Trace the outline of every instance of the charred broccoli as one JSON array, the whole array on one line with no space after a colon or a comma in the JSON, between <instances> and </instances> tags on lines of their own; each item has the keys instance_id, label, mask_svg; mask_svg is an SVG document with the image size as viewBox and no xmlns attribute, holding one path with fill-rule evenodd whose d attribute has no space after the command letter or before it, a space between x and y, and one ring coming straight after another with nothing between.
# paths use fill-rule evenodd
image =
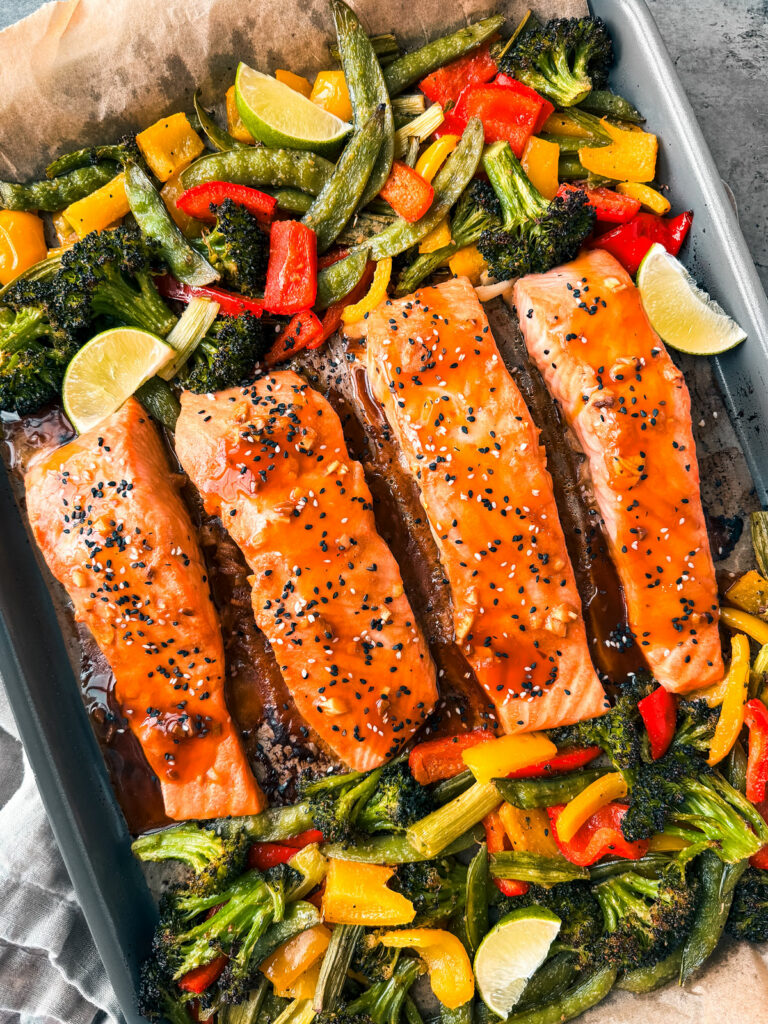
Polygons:
<instances>
[{"instance_id":1,"label":"charred broccoli","mask_svg":"<svg viewBox=\"0 0 768 1024\"><path fill-rule=\"evenodd\" d=\"M207 259L221 274L224 281L227 285L249 296L254 296L262 292L265 283L268 257L268 237L261 228L258 221L245 206L227 198L220 205L211 207L216 217L216 224L212 231L204 236Z\"/></svg>"},{"instance_id":2,"label":"charred broccoli","mask_svg":"<svg viewBox=\"0 0 768 1024\"><path fill-rule=\"evenodd\" d=\"M521 35L509 51L501 58L500 69L530 86L561 108L581 103L593 88L604 88L613 60L613 49L611 39L603 20L593 17L554 19Z\"/></svg>"},{"instance_id":3,"label":"charred broccoli","mask_svg":"<svg viewBox=\"0 0 768 1024\"><path fill-rule=\"evenodd\" d=\"M681 700L678 705L676 732L673 739L673 748L688 748L702 754L705 758L708 754L711 742L720 713L720 706L710 707L706 701L702 699L696 700Z\"/></svg>"},{"instance_id":4,"label":"charred broccoli","mask_svg":"<svg viewBox=\"0 0 768 1024\"><path fill-rule=\"evenodd\" d=\"M151 957L141 965L138 1002L141 1014L149 1020L155 1022L166 1021L170 1024L191 1024L192 1019L172 978L167 970L167 966L162 959Z\"/></svg>"},{"instance_id":5,"label":"charred broccoli","mask_svg":"<svg viewBox=\"0 0 768 1024\"><path fill-rule=\"evenodd\" d=\"M737 885L727 923L727 930L736 938L752 942L768 942L768 871L756 868L748 868L739 881Z\"/></svg>"},{"instance_id":6,"label":"charred broccoli","mask_svg":"<svg viewBox=\"0 0 768 1024\"><path fill-rule=\"evenodd\" d=\"M139 859L145 861L178 860L187 865L194 873L195 879L190 888L201 894L220 891L238 874L243 870L248 843L244 831L234 831L223 837L192 822L186 822L180 825L143 835L133 842L132 850Z\"/></svg>"},{"instance_id":7,"label":"charred broccoli","mask_svg":"<svg viewBox=\"0 0 768 1024\"><path fill-rule=\"evenodd\" d=\"M400 892L413 903L416 913L415 926L431 926L450 917L465 905L467 868L450 857L435 860L403 864L398 867L391 884L393 888Z\"/></svg>"},{"instance_id":8,"label":"charred broccoli","mask_svg":"<svg viewBox=\"0 0 768 1024\"><path fill-rule=\"evenodd\" d=\"M182 375L182 382L187 389L199 394L208 394L247 382L252 378L255 365L267 349L269 341L258 318L248 311L237 317L219 317L195 350Z\"/></svg>"},{"instance_id":9,"label":"charred broccoli","mask_svg":"<svg viewBox=\"0 0 768 1024\"><path fill-rule=\"evenodd\" d=\"M595 213L584 192L575 188L550 200L545 199L531 183L507 142L497 142L488 147L483 158L483 164L501 205L503 220L502 227L482 231L477 243L492 275L500 280L519 277L532 272L543 272L576 257L584 240L594 227Z\"/></svg>"},{"instance_id":10,"label":"charred broccoli","mask_svg":"<svg viewBox=\"0 0 768 1024\"><path fill-rule=\"evenodd\" d=\"M561 927L557 937L556 951L574 953L580 966L587 968L596 954L603 932L603 923L601 909L588 882L574 881L557 884L550 888L531 884L526 895L503 899L499 910L503 914L522 906L535 905L546 907L562 920Z\"/></svg>"}]
</instances>

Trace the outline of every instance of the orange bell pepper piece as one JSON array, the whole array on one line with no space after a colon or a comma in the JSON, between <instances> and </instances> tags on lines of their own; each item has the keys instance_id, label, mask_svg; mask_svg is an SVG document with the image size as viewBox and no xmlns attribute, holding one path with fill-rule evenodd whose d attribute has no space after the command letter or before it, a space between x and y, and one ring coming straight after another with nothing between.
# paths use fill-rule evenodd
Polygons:
<instances>
[{"instance_id":1,"label":"orange bell pepper piece","mask_svg":"<svg viewBox=\"0 0 768 1024\"><path fill-rule=\"evenodd\" d=\"M320 71L317 75L309 97L316 104L343 121L350 122L353 116L352 106L344 72L339 70Z\"/></svg>"},{"instance_id":2,"label":"orange bell pepper piece","mask_svg":"<svg viewBox=\"0 0 768 1024\"><path fill-rule=\"evenodd\" d=\"M20 211L0 210L0 284L6 285L22 272L45 258L47 254L43 223L39 216L33 213Z\"/></svg>"},{"instance_id":3,"label":"orange bell pepper piece","mask_svg":"<svg viewBox=\"0 0 768 1024\"><path fill-rule=\"evenodd\" d=\"M474 995L474 975L468 955L461 941L453 934L442 929L418 928L411 930L388 932L380 936L380 943L389 948L413 948L418 950L427 967L431 986L436 997L447 1009L455 1009L471 1000Z\"/></svg>"},{"instance_id":4,"label":"orange bell pepper piece","mask_svg":"<svg viewBox=\"0 0 768 1024\"><path fill-rule=\"evenodd\" d=\"M547 857L558 857L559 850L553 836L549 818L544 808L521 809L505 802L497 812L513 850L534 853Z\"/></svg>"},{"instance_id":5,"label":"orange bell pepper piece","mask_svg":"<svg viewBox=\"0 0 768 1024\"><path fill-rule=\"evenodd\" d=\"M319 924L300 933L284 943L258 967L277 990L284 990L291 986L321 958L327 949L330 941L330 931L324 924Z\"/></svg>"},{"instance_id":6,"label":"orange bell pepper piece","mask_svg":"<svg viewBox=\"0 0 768 1024\"><path fill-rule=\"evenodd\" d=\"M378 865L348 861L331 858L328 865L325 890L322 902L322 913L325 921L336 924L357 924L366 926L381 927L409 924L415 916L415 908L407 898L389 888L386 884L394 874L393 868Z\"/></svg>"},{"instance_id":7,"label":"orange bell pepper piece","mask_svg":"<svg viewBox=\"0 0 768 1024\"><path fill-rule=\"evenodd\" d=\"M306 78L289 70L281 69L275 70L275 79L280 82L286 85L293 90L310 99L312 89L312 85Z\"/></svg>"},{"instance_id":8,"label":"orange bell pepper piece","mask_svg":"<svg viewBox=\"0 0 768 1024\"><path fill-rule=\"evenodd\" d=\"M536 189L547 199L553 199L557 193L559 187L558 166L560 148L557 143L532 136L526 145L521 161L524 170L527 176Z\"/></svg>"},{"instance_id":9,"label":"orange bell pepper piece","mask_svg":"<svg viewBox=\"0 0 768 1024\"><path fill-rule=\"evenodd\" d=\"M413 168L401 161L395 160L388 178L379 195L387 202L400 217L410 223L418 221L430 208L434 194L434 187Z\"/></svg>"},{"instance_id":10,"label":"orange bell pepper piece","mask_svg":"<svg viewBox=\"0 0 768 1024\"><path fill-rule=\"evenodd\" d=\"M181 112L159 120L136 136L136 141L149 167L159 180L165 182L174 174L188 165L203 152L205 147L202 140L192 127L186 115Z\"/></svg>"},{"instance_id":11,"label":"orange bell pepper piece","mask_svg":"<svg viewBox=\"0 0 768 1024\"><path fill-rule=\"evenodd\" d=\"M235 87L231 86L226 93L226 109L228 130L229 134L239 141L248 144L254 144L255 140L253 136L246 127L241 118L236 104L235 93Z\"/></svg>"},{"instance_id":12,"label":"orange bell pepper piece","mask_svg":"<svg viewBox=\"0 0 768 1024\"><path fill-rule=\"evenodd\" d=\"M656 136L645 132L627 131L620 129L603 119L601 124L613 141L607 147L586 147L579 149L579 159L585 169L596 174L616 180L632 182L649 182L655 178L658 147L658 140Z\"/></svg>"}]
</instances>

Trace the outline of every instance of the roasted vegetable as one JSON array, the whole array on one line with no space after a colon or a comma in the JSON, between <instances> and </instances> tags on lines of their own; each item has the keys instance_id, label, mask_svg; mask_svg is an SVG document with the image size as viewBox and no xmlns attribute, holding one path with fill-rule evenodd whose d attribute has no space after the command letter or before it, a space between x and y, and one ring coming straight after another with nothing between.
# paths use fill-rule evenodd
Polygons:
<instances>
[{"instance_id":1,"label":"roasted vegetable","mask_svg":"<svg viewBox=\"0 0 768 1024\"><path fill-rule=\"evenodd\" d=\"M255 216L242 205L226 198L221 204L215 207L216 224L213 230L203 236L209 262L220 274L225 285L252 297L263 292L266 276L269 246L267 237Z\"/></svg>"},{"instance_id":2,"label":"roasted vegetable","mask_svg":"<svg viewBox=\"0 0 768 1024\"><path fill-rule=\"evenodd\" d=\"M236 317L220 317L196 349L181 376L185 387L199 394L206 394L232 387L252 379L256 362L265 354L270 341L258 319L249 312Z\"/></svg>"}]
</instances>

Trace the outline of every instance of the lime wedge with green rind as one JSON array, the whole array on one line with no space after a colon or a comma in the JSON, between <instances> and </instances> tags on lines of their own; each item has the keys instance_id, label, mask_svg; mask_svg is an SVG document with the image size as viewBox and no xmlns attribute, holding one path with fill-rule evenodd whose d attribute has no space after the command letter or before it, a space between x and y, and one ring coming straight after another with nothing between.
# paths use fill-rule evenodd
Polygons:
<instances>
[{"instance_id":1,"label":"lime wedge with green rind","mask_svg":"<svg viewBox=\"0 0 768 1024\"><path fill-rule=\"evenodd\" d=\"M515 910L500 920L488 933L478 947L474 962L474 969L478 991L485 1004L495 1013L505 1018L517 1003L529 980L546 959L552 943L559 933L561 920L546 908L531 906Z\"/></svg>"}]
</instances>

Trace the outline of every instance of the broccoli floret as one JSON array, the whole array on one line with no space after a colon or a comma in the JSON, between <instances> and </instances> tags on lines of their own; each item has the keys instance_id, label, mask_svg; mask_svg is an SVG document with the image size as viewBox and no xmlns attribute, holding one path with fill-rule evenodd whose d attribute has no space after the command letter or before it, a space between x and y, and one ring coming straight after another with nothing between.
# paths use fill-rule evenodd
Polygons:
<instances>
[{"instance_id":1,"label":"broccoli floret","mask_svg":"<svg viewBox=\"0 0 768 1024\"><path fill-rule=\"evenodd\" d=\"M269 341L258 318L248 311L237 317L220 317L196 348L182 378L185 388L199 394L208 394L248 382L253 376L255 365L268 348Z\"/></svg>"},{"instance_id":2,"label":"broccoli floret","mask_svg":"<svg viewBox=\"0 0 768 1024\"><path fill-rule=\"evenodd\" d=\"M53 300L59 321L71 331L86 330L97 317L103 316L165 336L177 320L164 302L153 282L152 271L160 266L157 250L136 228L122 226L114 230L92 232L62 255L60 269L52 281Z\"/></svg>"},{"instance_id":3,"label":"broccoli floret","mask_svg":"<svg viewBox=\"0 0 768 1024\"><path fill-rule=\"evenodd\" d=\"M594 227L596 215L584 192L575 188L550 200L545 199L531 183L507 142L497 142L488 147L483 158L483 164L500 202L503 216L503 227L483 231L476 244L488 264L490 273L500 281L535 272L541 273L576 257L584 240Z\"/></svg>"},{"instance_id":4,"label":"broccoli floret","mask_svg":"<svg viewBox=\"0 0 768 1024\"><path fill-rule=\"evenodd\" d=\"M672 746L676 748L688 748L707 756L720 713L720 706L710 707L704 699L691 700L681 700L678 705L677 718L677 726Z\"/></svg>"},{"instance_id":5,"label":"broccoli floret","mask_svg":"<svg viewBox=\"0 0 768 1024\"><path fill-rule=\"evenodd\" d=\"M248 843L245 832L238 830L223 837L192 822L187 823L141 836L132 844L132 852L143 861L156 861L177 860L183 862L194 872L195 880L189 888L198 893L220 892L243 869Z\"/></svg>"},{"instance_id":6,"label":"broccoli floret","mask_svg":"<svg viewBox=\"0 0 768 1024\"><path fill-rule=\"evenodd\" d=\"M398 867L391 886L401 893L413 903L416 913L415 926L430 926L444 921L463 908L466 896L467 868L450 856L429 861L402 864Z\"/></svg>"},{"instance_id":7,"label":"broccoli floret","mask_svg":"<svg viewBox=\"0 0 768 1024\"><path fill-rule=\"evenodd\" d=\"M554 19L521 35L519 39L501 59L500 69L525 83L561 107L573 106L583 101L592 89L604 87L614 58L611 38L603 21L593 16L577 19Z\"/></svg>"},{"instance_id":8,"label":"broccoli floret","mask_svg":"<svg viewBox=\"0 0 768 1024\"><path fill-rule=\"evenodd\" d=\"M249 296L254 296L263 291L268 261L268 237L261 228L257 219L242 205L228 198L218 205L210 207L216 216L216 227L204 236L208 260L221 274L225 284Z\"/></svg>"},{"instance_id":9,"label":"broccoli floret","mask_svg":"<svg viewBox=\"0 0 768 1024\"><path fill-rule=\"evenodd\" d=\"M606 935L602 948L602 956L610 963L622 968L631 969L656 963L680 944L690 927L696 908L696 888L686 881L684 868L674 862L665 868L659 878L649 878L630 870L594 886L594 895L602 910Z\"/></svg>"},{"instance_id":10,"label":"broccoli floret","mask_svg":"<svg viewBox=\"0 0 768 1024\"><path fill-rule=\"evenodd\" d=\"M420 785L413 777L406 762L401 761L384 766L373 794L364 804L357 818L357 825L360 830L367 832L384 832L403 831L416 821L430 813L434 808L434 802L428 789Z\"/></svg>"},{"instance_id":11,"label":"broccoli floret","mask_svg":"<svg viewBox=\"0 0 768 1024\"><path fill-rule=\"evenodd\" d=\"M153 957L145 961L141 966L138 1003L140 1012L144 1017L153 1022L168 1022L168 1024L191 1024L192 1018L188 1012L180 994L166 968L163 958Z\"/></svg>"},{"instance_id":12,"label":"broccoli floret","mask_svg":"<svg viewBox=\"0 0 768 1024\"><path fill-rule=\"evenodd\" d=\"M768 942L768 871L749 867L737 884L726 928L736 938L752 942Z\"/></svg>"},{"instance_id":13,"label":"broccoli floret","mask_svg":"<svg viewBox=\"0 0 768 1024\"><path fill-rule=\"evenodd\" d=\"M581 967L587 967L595 956L603 933L603 923L601 909L594 896L589 882L574 881L558 884L548 889L537 885L530 885L526 895L500 900L499 910L502 915L522 906L536 905L548 908L562 921L556 942L556 951L574 953Z\"/></svg>"},{"instance_id":14,"label":"broccoli floret","mask_svg":"<svg viewBox=\"0 0 768 1024\"><path fill-rule=\"evenodd\" d=\"M403 1009L411 988L420 975L424 973L425 968L419 960L410 958L396 957L388 977L375 981L358 996L345 1004L335 1011L320 1014L316 1019L316 1024L397 1024L406 1019Z\"/></svg>"}]
</instances>

